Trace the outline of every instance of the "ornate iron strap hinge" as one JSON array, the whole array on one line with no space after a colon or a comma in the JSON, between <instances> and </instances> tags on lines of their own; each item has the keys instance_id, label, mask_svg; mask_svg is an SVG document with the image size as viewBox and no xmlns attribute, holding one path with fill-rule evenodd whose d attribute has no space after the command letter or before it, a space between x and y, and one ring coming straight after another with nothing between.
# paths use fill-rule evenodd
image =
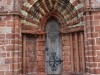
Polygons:
<instances>
[{"instance_id":1,"label":"ornate iron strap hinge","mask_svg":"<svg viewBox=\"0 0 100 75\"><path fill-rule=\"evenodd\" d=\"M62 60L56 56L56 52L51 52L51 56L50 56L48 61L45 62L49 62L49 66L50 66L52 71L56 71L58 66L64 61Z\"/></svg>"}]
</instances>

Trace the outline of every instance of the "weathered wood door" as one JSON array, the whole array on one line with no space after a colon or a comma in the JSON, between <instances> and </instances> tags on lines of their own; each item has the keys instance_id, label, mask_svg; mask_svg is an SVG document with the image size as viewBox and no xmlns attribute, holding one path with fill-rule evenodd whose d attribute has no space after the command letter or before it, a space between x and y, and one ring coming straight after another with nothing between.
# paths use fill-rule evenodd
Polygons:
<instances>
[{"instance_id":1,"label":"weathered wood door","mask_svg":"<svg viewBox=\"0 0 100 75\"><path fill-rule=\"evenodd\" d=\"M47 74L50 75L57 75L55 74L60 75L62 71L62 51L61 40L61 36L59 31L60 29L60 24L55 20L51 20L47 23L46 30L47 34L46 39L46 47L45 45L46 49L46 66Z\"/></svg>"},{"instance_id":2,"label":"weathered wood door","mask_svg":"<svg viewBox=\"0 0 100 75\"><path fill-rule=\"evenodd\" d=\"M34 36L30 35L23 35L23 64L22 62L23 66L23 74L28 74L26 75L30 74L31 74L31 75L35 73L36 67L36 40Z\"/></svg>"}]
</instances>

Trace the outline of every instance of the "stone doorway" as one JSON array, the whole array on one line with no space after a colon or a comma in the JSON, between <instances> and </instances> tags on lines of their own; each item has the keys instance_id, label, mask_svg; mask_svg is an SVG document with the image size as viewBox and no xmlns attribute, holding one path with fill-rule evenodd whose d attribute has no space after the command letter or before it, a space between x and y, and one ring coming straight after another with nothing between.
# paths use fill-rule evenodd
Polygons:
<instances>
[{"instance_id":1,"label":"stone doorway","mask_svg":"<svg viewBox=\"0 0 100 75\"><path fill-rule=\"evenodd\" d=\"M37 75L68 75L76 75L74 74L83 75L85 72L85 59L84 42L84 32L83 30L73 31L71 31L75 29L73 28L71 28L70 31L66 32L61 32L60 24L54 19L53 20L49 20L46 26L45 27L45 34L38 34L34 34L30 36L29 34L24 34L23 39L23 46L26 48L23 48L23 55L23 73L26 74L35 73ZM29 55L32 53L31 59L34 60L35 58L35 61L30 62L26 59L30 57L26 55L25 56L25 52L26 52L27 55L29 48L32 52L33 51L35 50L36 54L31 52ZM26 62L33 63L33 64L30 69L29 65L28 67L27 65L29 64L25 64ZM32 67L34 65L35 63L35 67ZM75 28L78 29L78 28L79 27ZM27 67L24 66L26 65ZM35 37L33 36L35 35ZM26 67L26 71L25 69ZM55 58L57 59L54 59ZM57 69L58 68L60 69Z\"/></svg>"},{"instance_id":2,"label":"stone doorway","mask_svg":"<svg viewBox=\"0 0 100 75\"><path fill-rule=\"evenodd\" d=\"M42 0L40 1L36 1L34 4L34 1L32 1L34 5L28 7L29 9L28 11L27 6L27 5L31 3L31 2L23 6L25 7L22 9L22 13L25 18L22 20L23 24L22 28L24 33L35 35L37 36L36 45L36 49L37 55L36 53L37 61L36 59L37 65L37 75L41 75L56 74L62 74L60 75L66 74L64 75L69 74L67 75L73 74L84 73L85 71L85 61L84 56L85 58L84 49L84 34L83 17L83 13L81 10L80 13L82 12L82 14L78 15L78 12L75 12L79 9L76 9L74 5L73 6L74 2L75 1L71 2L70 0L60 0L55 1L49 0L46 1ZM50 32L49 31L49 35L48 33L49 29L48 26L46 31L46 27L50 20L55 18L61 25L61 29L60 27L59 32L53 32L53 34ZM55 39L50 39L51 38L55 38L55 34L56 35L59 37L58 40L56 39L59 44L51 44L51 41L55 42ZM50 59L50 57L46 55L49 53L53 57L58 57L57 60L53 59L53 61L48 59ZM58 51L60 54L54 51L57 49L52 50L51 48L54 46L54 48L57 47L59 48ZM52 70L56 70L57 67L59 67L59 73L53 72L52 74ZM61 63L60 66L55 67L55 65L50 63ZM53 29L56 30L57 26L55 29L53 26L50 31ZM50 46L48 47L49 44L54 45L52 47ZM50 65L53 65L54 67L55 68L50 67ZM49 65L49 67L51 68L47 69ZM47 41L49 40L49 43ZM77 2L76 0L75 3ZM60 31L60 36L59 34ZM50 51L52 52L47 52ZM25 13L26 11L26 15ZM77 18L76 16L77 14ZM58 25L54 25L56 26ZM46 46L45 44L46 42ZM49 72L50 70L50 74ZM66 9L67 8L69 9Z\"/></svg>"}]
</instances>

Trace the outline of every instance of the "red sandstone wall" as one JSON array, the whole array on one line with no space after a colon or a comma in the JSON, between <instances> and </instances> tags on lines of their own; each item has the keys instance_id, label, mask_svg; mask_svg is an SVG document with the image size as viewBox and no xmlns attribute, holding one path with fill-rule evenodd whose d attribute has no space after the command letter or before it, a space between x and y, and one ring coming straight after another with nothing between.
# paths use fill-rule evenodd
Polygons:
<instances>
[{"instance_id":1,"label":"red sandstone wall","mask_svg":"<svg viewBox=\"0 0 100 75\"><path fill-rule=\"evenodd\" d=\"M63 62L63 69L64 73L71 72L71 57L70 53L71 55L70 50L70 35L68 33L67 35L63 35L62 38L62 48Z\"/></svg>"},{"instance_id":2,"label":"red sandstone wall","mask_svg":"<svg viewBox=\"0 0 100 75\"><path fill-rule=\"evenodd\" d=\"M45 58L45 36L39 36L38 35L36 48L37 52L37 75L46 75L45 72L46 74L45 65L45 61L46 63Z\"/></svg>"},{"instance_id":3,"label":"red sandstone wall","mask_svg":"<svg viewBox=\"0 0 100 75\"><path fill-rule=\"evenodd\" d=\"M86 69L88 70L86 70L88 74L96 74L94 75L99 74L100 74L100 32L99 34L100 28L100 10L99 12L98 7L100 7L100 2L97 0L91 0L89 3L89 1L85 4L89 6L90 6L88 10L86 12L86 18L84 19L86 19L85 34L85 46L86 52L85 50L86 56Z\"/></svg>"},{"instance_id":4,"label":"red sandstone wall","mask_svg":"<svg viewBox=\"0 0 100 75\"><path fill-rule=\"evenodd\" d=\"M21 64L22 60L21 59L21 55L20 57L22 49L21 48L21 37L20 24L20 20L19 16L10 16L12 15L6 16L7 15L4 15L0 16L0 75L16 75L20 74L21 70ZM86 52L85 50L86 56L86 68L87 73L92 74L100 74L100 32L99 34L100 28L100 12L98 11L94 11L96 12L90 11L92 12L86 12L86 25L84 29L85 29L85 48ZM14 11L14 5L13 7L14 3L14 0L2 0L0 2L0 12L3 11ZM92 7L99 7L99 3L95 0L91 0L92 2ZM41 49L39 43L37 43L38 45L37 44L37 49L39 57L37 58L41 57ZM38 63L38 71L43 72L44 72L44 70L41 65L41 63ZM65 70L63 71L69 71L70 69L70 65L68 66L64 66ZM87 6L90 6L88 0L86 0ZM16 6L16 10L18 10L19 5L18 7ZM18 5L17 2L16 3L15 5ZM66 69L66 67L68 68L69 66L69 69ZM40 61L42 60L39 60L36 62ZM68 60L64 61L66 62ZM68 65L69 64L65 63L66 64ZM0 15L2 14L1 12ZM63 55L64 57L64 52ZM15 0L15 1L18 1L16 0ZM66 59L68 58L64 58ZM64 48L63 49L64 51Z\"/></svg>"},{"instance_id":5,"label":"red sandstone wall","mask_svg":"<svg viewBox=\"0 0 100 75\"><path fill-rule=\"evenodd\" d=\"M20 25L19 20L20 20L18 16L0 16L0 75L4 75L5 72L5 75L15 75L11 73L13 72L11 71L15 70L16 71L15 73L17 73L18 69L19 71L21 67L21 63L19 63L21 58L20 59L21 55L21 40L20 29ZM18 74L14 74L16 75Z\"/></svg>"},{"instance_id":6,"label":"red sandstone wall","mask_svg":"<svg viewBox=\"0 0 100 75\"><path fill-rule=\"evenodd\" d=\"M17 12L18 5L18 1L16 0L15 6L16 5L17 5L14 10L14 0L0 0L0 75L18 75L20 73L21 69L21 49L22 51L21 46L21 37L20 22L20 17L18 15L12 16L14 15L9 15L10 13L11 12L16 10ZM4 12L10 12L8 13L2 13Z\"/></svg>"},{"instance_id":7,"label":"red sandstone wall","mask_svg":"<svg viewBox=\"0 0 100 75\"><path fill-rule=\"evenodd\" d=\"M91 74L100 74L100 68L99 70L100 65L99 67L100 59L100 41L99 43L100 39L100 33L99 35L100 27L100 19L99 21L100 17L99 19L100 15L100 12L96 11L97 12L87 12L86 14L86 18L87 22L86 20L87 25L85 27L85 33L86 37L85 35L85 40L86 52L85 50L86 54L86 64L87 72L89 72Z\"/></svg>"}]
</instances>

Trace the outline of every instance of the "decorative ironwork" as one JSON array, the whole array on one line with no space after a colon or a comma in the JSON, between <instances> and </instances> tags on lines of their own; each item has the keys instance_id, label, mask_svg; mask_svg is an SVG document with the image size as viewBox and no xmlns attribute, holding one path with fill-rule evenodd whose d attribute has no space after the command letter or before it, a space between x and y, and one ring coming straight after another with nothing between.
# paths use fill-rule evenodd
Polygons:
<instances>
[{"instance_id":1,"label":"decorative ironwork","mask_svg":"<svg viewBox=\"0 0 100 75\"><path fill-rule=\"evenodd\" d=\"M56 52L51 52L51 56L49 57L49 61L46 62L49 62L49 66L50 66L52 71L57 71L57 67L60 66L58 65L62 63L60 62L63 62L61 59L56 56Z\"/></svg>"}]
</instances>

